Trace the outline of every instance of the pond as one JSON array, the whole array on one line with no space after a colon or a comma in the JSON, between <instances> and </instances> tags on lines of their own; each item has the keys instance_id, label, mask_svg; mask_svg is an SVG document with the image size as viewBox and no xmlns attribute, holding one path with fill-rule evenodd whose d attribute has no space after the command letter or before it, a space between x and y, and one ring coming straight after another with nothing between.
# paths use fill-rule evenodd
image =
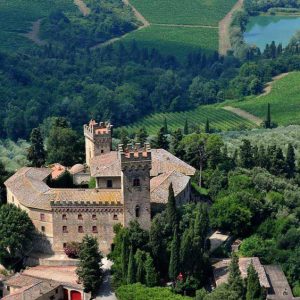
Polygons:
<instances>
[{"instance_id":1,"label":"pond","mask_svg":"<svg viewBox=\"0 0 300 300\"><path fill-rule=\"evenodd\" d=\"M244 34L244 38L247 43L251 45L255 45L264 51L266 43L270 44L273 41L275 41L276 45L280 43L284 46L286 46L295 33L300 30L300 17L278 16L257 16L255 17L251 17L247 25L246 31Z\"/></svg>"}]
</instances>

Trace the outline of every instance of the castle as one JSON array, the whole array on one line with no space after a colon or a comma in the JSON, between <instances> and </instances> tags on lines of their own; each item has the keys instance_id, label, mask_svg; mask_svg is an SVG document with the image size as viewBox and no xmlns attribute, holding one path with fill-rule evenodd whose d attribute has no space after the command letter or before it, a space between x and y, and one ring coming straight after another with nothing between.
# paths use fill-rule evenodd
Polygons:
<instances>
[{"instance_id":1,"label":"castle","mask_svg":"<svg viewBox=\"0 0 300 300\"><path fill-rule=\"evenodd\" d=\"M121 144L115 152L112 148L112 127L110 123L97 123L92 119L84 128L86 160L86 165L77 164L69 169L74 183L79 185L86 184L91 178L95 178L96 188L52 188L47 185L47 181L54 171L50 168L41 168L23 167L5 182L7 190L7 202L15 205L26 211L37 229L46 239L47 243L42 248L44 252L49 251L48 245L54 253L61 253L68 242L76 241L80 242L85 234L92 234L98 238L100 249L106 255L111 249L114 235L113 226L118 223L127 226L131 220L137 220L143 229L149 229L153 212L160 209L167 203L169 184L173 184L176 201L178 206L190 200L190 176L195 175L195 169L165 150L161 149L151 149L147 142L142 148L140 144L128 145L125 150Z\"/></svg>"}]
</instances>

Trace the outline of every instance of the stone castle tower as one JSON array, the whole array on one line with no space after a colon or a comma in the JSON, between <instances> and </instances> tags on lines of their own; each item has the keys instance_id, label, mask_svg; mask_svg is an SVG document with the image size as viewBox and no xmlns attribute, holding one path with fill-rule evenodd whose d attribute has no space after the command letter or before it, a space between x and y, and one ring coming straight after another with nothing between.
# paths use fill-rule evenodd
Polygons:
<instances>
[{"instance_id":1,"label":"stone castle tower","mask_svg":"<svg viewBox=\"0 0 300 300\"><path fill-rule=\"evenodd\" d=\"M129 145L127 149L123 152L123 145L119 145L119 155L121 164L122 176L122 188L124 212L124 226L126 227L133 220L137 220L143 229L150 229L151 219L150 196L150 172L152 164L150 144L146 144L142 149L139 143L133 145Z\"/></svg>"},{"instance_id":2,"label":"stone castle tower","mask_svg":"<svg viewBox=\"0 0 300 300\"><path fill-rule=\"evenodd\" d=\"M86 158L86 164L90 167L90 162L93 157L108 153L112 150L112 125L108 122L101 122L97 124L95 120L91 120L88 125L84 125L85 146Z\"/></svg>"}]
</instances>

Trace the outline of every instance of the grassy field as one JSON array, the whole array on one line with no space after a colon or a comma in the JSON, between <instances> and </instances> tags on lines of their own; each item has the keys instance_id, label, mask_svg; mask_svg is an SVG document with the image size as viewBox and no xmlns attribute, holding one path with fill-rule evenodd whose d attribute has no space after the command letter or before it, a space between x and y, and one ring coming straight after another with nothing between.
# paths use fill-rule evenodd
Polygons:
<instances>
[{"instance_id":1,"label":"grassy field","mask_svg":"<svg viewBox=\"0 0 300 300\"><path fill-rule=\"evenodd\" d=\"M22 48L34 47L34 44L26 38L21 35L30 31L33 22L48 15L52 11L58 9L62 10L67 13L75 13L79 9L74 5L73 0L0 0L0 50L11 51L16 51Z\"/></svg>"},{"instance_id":2,"label":"grassy field","mask_svg":"<svg viewBox=\"0 0 300 300\"><path fill-rule=\"evenodd\" d=\"M218 26L218 23L231 9L237 0L167 0L129 0L142 14L151 23L177 24L184 25L205 25Z\"/></svg>"},{"instance_id":3,"label":"grassy field","mask_svg":"<svg viewBox=\"0 0 300 300\"><path fill-rule=\"evenodd\" d=\"M267 104L270 103L271 105L271 114L272 120L279 125L288 125L295 124L300 125L300 72L294 72L281 79L277 81L273 82L271 92L267 95L259 97L252 97L243 101L235 102L229 104L232 106L238 107L264 119L265 119L267 111Z\"/></svg>"},{"instance_id":4,"label":"grassy field","mask_svg":"<svg viewBox=\"0 0 300 300\"><path fill-rule=\"evenodd\" d=\"M152 25L143 29L130 34L122 41L126 43L135 40L138 42L141 47L152 48L156 48L163 54L170 54L178 57L180 60L185 58L187 53L198 50L200 47L208 52L218 49L218 29L212 28L198 28L176 27L171 27Z\"/></svg>"},{"instance_id":5,"label":"grassy field","mask_svg":"<svg viewBox=\"0 0 300 300\"><path fill-rule=\"evenodd\" d=\"M160 113L149 116L138 122L126 127L129 133L133 133L137 131L140 127L145 127L148 133L148 134L152 135L157 133L159 129L163 126L165 117L167 120L169 130L174 130L178 128L183 128L186 118L190 126L195 125L202 127L204 129L207 118L210 123L210 127L215 130L220 131L238 130L254 128L255 126L253 123L232 113L212 105L210 106L201 106L194 110L189 111L185 112L165 113Z\"/></svg>"}]
</instances>

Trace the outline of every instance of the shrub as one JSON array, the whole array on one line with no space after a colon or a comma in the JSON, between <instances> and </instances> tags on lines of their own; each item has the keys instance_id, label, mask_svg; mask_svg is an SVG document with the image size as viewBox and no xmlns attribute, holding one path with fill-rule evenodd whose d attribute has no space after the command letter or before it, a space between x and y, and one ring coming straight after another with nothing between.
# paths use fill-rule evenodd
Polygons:
<instances>
[{"instance_id":1,"label":"shrub","mask_svg":"<svg viewBox=\"0 0 300 300\"><path fill-rule=\"evenodd\" d=\"M68 242L64 248L65 254L70 258L74 258L74 259L79 257L80 247L81 244L79 242L75 242L76 241L72 242Z\"/></svg>"}]
</instances>

